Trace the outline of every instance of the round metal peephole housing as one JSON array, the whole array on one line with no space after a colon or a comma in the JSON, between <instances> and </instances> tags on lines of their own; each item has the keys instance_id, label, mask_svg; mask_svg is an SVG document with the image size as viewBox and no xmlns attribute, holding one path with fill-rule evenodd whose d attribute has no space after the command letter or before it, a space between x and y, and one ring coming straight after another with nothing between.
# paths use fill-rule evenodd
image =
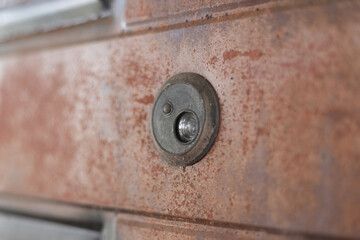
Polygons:
<instances>
[{"instance_id":1,"label":"round metal peephole housing","mask_svg":"<svg viewBox=\"0 0 360 240\"><path fill-rule=\"evenodd\" d=\"M170 78L163 86L160 90L153 107L152 116L152 136L154 144L161 157L173 165L185 166L194 164L203 158L210 149L214 142L218 131L220 119L220 111L218 99L215 91L209 82L201 75L194 73L181 73Z\"/></svg>"}]
</instances>

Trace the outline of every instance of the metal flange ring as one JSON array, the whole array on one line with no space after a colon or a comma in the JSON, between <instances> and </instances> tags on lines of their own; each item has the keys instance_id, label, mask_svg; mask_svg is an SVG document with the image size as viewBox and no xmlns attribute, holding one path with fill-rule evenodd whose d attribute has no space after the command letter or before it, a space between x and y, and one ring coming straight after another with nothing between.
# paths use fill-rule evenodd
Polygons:
<instances>
[{"instance_id":1,"label":"metal flange ring","mask_svg":"<svg viewBox=\"0 0 360 240\"><path fill-rule=\"evenodd\" d=\"M170 78L163 86L160 90L153 107L151 125L153 142L161 157L173 165L178 165L182 166L191 165L201 160L210 149L214 142L219 128L220 116L220 111L218 99L215 91L209 81L199 74L193 73L180 73Z\"/></svg>"}]
</instances>

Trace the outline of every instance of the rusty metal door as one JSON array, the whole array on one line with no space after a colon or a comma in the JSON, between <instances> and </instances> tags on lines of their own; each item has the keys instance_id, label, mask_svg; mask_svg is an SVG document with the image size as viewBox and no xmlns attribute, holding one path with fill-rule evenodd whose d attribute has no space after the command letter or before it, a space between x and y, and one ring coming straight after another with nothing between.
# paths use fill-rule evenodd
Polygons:
<instances>
[{"instance_id":1,"label":"rusty metal door","mask_svg":"<svg viewBox=\"0 0 360 240\"><path fill-rule=\"evenodd\" d=\"M224 0L220 1L158 0L113 1L112 16L77 27L53 30L45 33L8 40L0 44L0 187L2 199L30 197L34 201L47 201L105 212L111 215L111 230L115 239L360 239L360 2L355 0ZM204 76L214 87L220 102L220 126L216 141L208 154L198 163L184 168L171 165L161 159L151 140L151 116L153 104L159 89L170 77L183 72L193 72ZM25 211L19 204L12 208L12 212ZM4 201L1 207L6 210L10 201Z\"/></svg>"}]
</instances>

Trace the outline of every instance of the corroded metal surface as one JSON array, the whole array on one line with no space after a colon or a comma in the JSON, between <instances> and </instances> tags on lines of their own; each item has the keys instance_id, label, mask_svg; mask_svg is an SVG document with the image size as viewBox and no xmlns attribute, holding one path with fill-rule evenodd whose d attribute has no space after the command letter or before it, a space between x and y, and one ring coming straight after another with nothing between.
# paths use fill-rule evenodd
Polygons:
<instances>
[{"instance_id":1,"label":"corroded metal surface","mask_svg":"<svg viewBox=\"0 0 360 240\"><path fill-rule=\"evenodd\" d=\"M149 22L155 19L164 19L169 20L177 15L187 15L188 12L192 12L192 18L201 17L202 12L206 9L214 12L218 9L227 8L227 9L247 6L254 5L265 2L269 2L269 0L222 0L218 1L204 0L193 1L183 0L172 1L152 0L148 1L144 0L133 0L126 2L126 7L125 16L127 20L130 24L134 24L140 22Z\"/></svg>"},{"instance_id":2,"label":"corroded metal surface","mask_svg":"<svg viewBox=\"0 0 360 240\"><path fill-rule=\"evenodd\" d=\"M355 1L329 1L329 4L294 8L256 9L250 14L236 16L230 21L223 20L171 30L43 51L3 58L0 65L0 189L4 191L40 196L74 202L85 203L186 217L190 219L204 219L348 237L360 237L360 190L358 186L360 179L360 81L360 28L359 3ZM157 91L168 78L180 72L196 72L207 78L215 88L221 105L221 125L216 142L208 155L200 162L185 169L169 165L159 157L151 144L150 129L151 109Z\"/></svg>"},{"instance_id":3,"label":"corroded metal surface","mask_svg":"<svg viewBox=\"0 0 360 240\"><path fill-rule=\"evenodd\" d=\"M184 222L154 218L143 216L139 216L121 213L117 215L117 239L175 239L183 240L198 239L246 239L250 240L257 239L261 239L278 240L291 238L292 239L303 239L302 235L286 235L282 236L277 233L270 233L263 231L252 231L235 229L223 227Z\"/></svg>"}]
</instances>

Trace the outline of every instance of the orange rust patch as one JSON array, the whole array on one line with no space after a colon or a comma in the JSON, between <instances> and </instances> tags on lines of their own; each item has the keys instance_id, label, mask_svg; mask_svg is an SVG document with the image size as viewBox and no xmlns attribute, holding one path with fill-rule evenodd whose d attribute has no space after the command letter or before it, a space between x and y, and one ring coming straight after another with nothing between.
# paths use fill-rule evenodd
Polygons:
<instances>
[{"instance_id":1,"label":"orange rust patch","mask_svg":"<svg viewBox=\"0 0 360 240\"><path fill-rule=\"evenodd\" d=\"M135 100L138 102L146 105L149 104L153 103L154 101L154 96L152 95L147 95L142 98L138 99Z\"/></svg>"},{"instance_id":2,"label":"orange rust patch","mask_svg":"<svg viewBox=\"0 0 360 240\"><path fill-rule=\"evenodd\" d=\"M259 50L252 50L241 52L242 51L232 50L228 50L223 53L223 58L224 62L228 61L234 58L239 56L248 57L251 59L249 60L258 60L263 54L263 52Z\"/></svg>"},{"instance_id":3,"label":"orange rust patch","mask_svg":"<svg viewBox=\"0 0 360 240\"><path fill-rule=\"evenodd\" d=\"M214 56L210 59L209 64L212 65L214 68L214 66L218 61L219 60L217 56Z\"/></svg>"}]
</instances>

